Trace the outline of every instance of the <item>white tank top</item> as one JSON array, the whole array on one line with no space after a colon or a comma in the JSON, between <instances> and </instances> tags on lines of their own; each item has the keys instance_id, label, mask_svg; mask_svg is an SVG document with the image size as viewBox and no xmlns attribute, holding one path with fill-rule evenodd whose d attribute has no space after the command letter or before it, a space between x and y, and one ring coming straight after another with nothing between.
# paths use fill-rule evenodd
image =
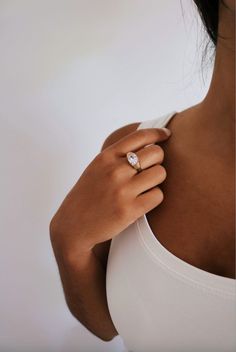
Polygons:
<instances>
[{"instance_id":1,"label":"white tank top","mask_svg":"<svg viewBox=\"0 0 236 352\"><path fill-rule=\"evenodd\" d=\"M107 300L110 313L113 322L128 351L135 352L236 352L236 279L224 277L205 271L186 262L174 255L161 244L153 233L144 214L112 240L108 257L106 280ZM164 127L177 112L174 111L163 116L142 122L137 128Z\"/></svg>"}]
</instances>

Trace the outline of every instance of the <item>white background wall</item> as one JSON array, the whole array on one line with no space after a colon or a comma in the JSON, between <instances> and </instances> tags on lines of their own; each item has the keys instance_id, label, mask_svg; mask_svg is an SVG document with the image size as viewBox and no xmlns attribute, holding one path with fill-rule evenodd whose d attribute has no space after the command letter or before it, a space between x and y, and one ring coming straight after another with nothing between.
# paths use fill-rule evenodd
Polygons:
<instances>
[{"instance_id":1,"label":"white background wall","mask_svg":"<svg viewBox=\"0 0 236 352\"><path fill-rule=\"evenodd\" d=\"M57 269L51 248L48 230L50 219L67 193L85 168L100 150L102 143L108 134L122 125L147 119L175 110L180 111L200 101L207 91L209 78L204 82L201 77L201 37L192 0L180 0L22 0L0 0L0 123L1 198L0 203L1 254L0 259L1 286L0 313L0 352L32 351L49 352L53 351L66 352L74 351L89 352L122 351L122 341L119 336L110 342L104 342L96 337L73 318L66 306Z\"/></svg>"}]
</instances>

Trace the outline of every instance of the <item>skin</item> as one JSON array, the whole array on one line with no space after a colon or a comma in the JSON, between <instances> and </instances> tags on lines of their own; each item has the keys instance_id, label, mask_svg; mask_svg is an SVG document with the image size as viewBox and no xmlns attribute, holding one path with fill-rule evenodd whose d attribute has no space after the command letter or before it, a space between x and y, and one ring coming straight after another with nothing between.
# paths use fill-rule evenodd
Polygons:
<instances>
[{"instance_id":1,"label":"skin","mask_svg":"<svg viewBox=\"0 0 236 352\"><path fill-rule=\"evenodd\" d=\"M234 29L235 21L235 1L226 1L226 5L232 10L230 11L221 5L220 9L219 32L225 39L218 38L218 43L216 49L216 57L212 79L208 92L203 101L196 105L179 113L166 126L172 130L172 138L167 141L163 147L165 155L165 159L163 164L167 171L168 177L161 187L165 195L165 201L156 209L150 212L147 217L153 231L164 246L176 255L193 265L209 272L231 278L235 278L235 140L235 33ZM171 224L167 221L172 218ZM179 229L177 234L175 228ZM194 189L190 186L194 184Z\"/></svg>"},{"instance_id":2,"label":"skin","mask_svg":"<svg viewBox=\"0 0 236 352\"><path fill-rule=\"evenodd\" d=\"M218 38L214 68L210 87L203 101L198 104L176 114L166 126L172 131L172 138L161 144L165 155L163 165L166 169L168 177L160 186L165 196L165 201L147 214L147 219L154 234L158 239L168 250L187 262L208 272L235 279L235 165L235 48L235 2L231 0L225 1L229 9L220 4L219 19L219 34L226 39ZM96 245L95 250L105 266L109 246L108 242L106 246ZM136 129L140 123L126 126L131 131ZM177 234L175 228L179 229ZM206 252L206 242L208 247Z\"/></svg>"},{"instance_id":3,"label":"skin","mask_svg":"<svg viewBox=\"0 0 236 352\"><path fill-rule=\"evenodd\" d=\"M226 40L219 37L216 49L216 57L212 79L208 92L202 102L180 113L176 122L176 124L174 119L168 127L179 128L178 133L182 133L180 137L184 136L184 142L189 146L196 149L199 144L203 143L210 157L214 152L225 160L224 164L227 168L227 171L232 172L232 168L234 156L234 148L233 148L235 136L234 126L235 122L235 29L235 2L231 0L224 2L230 7L231 11L227 9L222 5L220 6L219 19L219 32Z\"/></svg>"},{"instance_id":4,"label":"skin","mask_svg":"<svg viewBox=\"0 0 236 352\"><path fill-rule=\"evenodd\" d=\"M98 244L103 247L105 242L109 243L111 239L120 234L127 226L135 221L142 215L159 205L163 199L163 193L158 186L166 177L166 171L161 164L164 156L162 148L154 144L170 138L163 129L148 128L124 135L123 130L117 133L122 133L123 137L117 140L116 133L108 138L105 142L101 152L92 161L84 171L79 179L62 203L50 223L50 236L62 283L67 304L72 314L89 330L104 341L108 341L118 334L110 316L106 298L106 269L94 251L94 247ZM127 163L125 153L131 150L136 150L144 169L140 174Z\"/></svg>"},{"instance_id":5,"label":"skin","mask_svg":"<svg viewBox=\"0 0 236 352\"><path fill-rule=\"evenodd\" d=\"M50 234L52 245L57 262L67 304L72 314L89 330L104 341L112 340L118 333L112 321L107 304L105 285L107 257L111 239L141 215L145 213L153 233L168 250L187 262L208 272L235 279L234 175L235 105L235 70L234 17L235 10L234 0L226 1L232 12L221 6L220 10L219 31L226 39L219 38L216 50L216 57L213 74L209 90L202 102L176 114L168 123L167 127L172 131L171 136L167 137L158 129L136 131L139 122L125 126L114 132L106 139L101 151L89 165L64 200L50 223ZM137 174L122 157L125 151L135 150L139 145L138 153L143 168L150 168ZM152 147L143 149L143 144L155 143ZM148 190L145 194L141 195L143 190Z\"/></svg>"}]
</instances>

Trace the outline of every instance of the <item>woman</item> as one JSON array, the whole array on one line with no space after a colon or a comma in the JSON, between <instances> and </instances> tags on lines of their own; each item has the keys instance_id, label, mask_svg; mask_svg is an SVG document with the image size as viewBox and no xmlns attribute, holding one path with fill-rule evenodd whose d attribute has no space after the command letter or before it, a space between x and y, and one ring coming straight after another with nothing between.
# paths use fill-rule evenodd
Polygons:
<instances>
[{"instance_id":1,"label":"woman","mask_svg":"<svg viewBox=\"0 0 236 352\"><path fill-rule=\"evenodd\" d=\"M180 112L172 112L155 119L125 126L112 133L105 141L101 151L88 166L62 203L50 223L50 235L68 306L73 315L89 330L104 341L108 341L120 334L128 348L134 352L165 351L236 351L234 332L236 325L234 195L234 149L235 93L234 89L235 73L235 39L234 34L235 4L233 0L194 0L212 42L216 48L214 70L209 90L204 99L198 104Z\"/></svg>"}]
</instances>

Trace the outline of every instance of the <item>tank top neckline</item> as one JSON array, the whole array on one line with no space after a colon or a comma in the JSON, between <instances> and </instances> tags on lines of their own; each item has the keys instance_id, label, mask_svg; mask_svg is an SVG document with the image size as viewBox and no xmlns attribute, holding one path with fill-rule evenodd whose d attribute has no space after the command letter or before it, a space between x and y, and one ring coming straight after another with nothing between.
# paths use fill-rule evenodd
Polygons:
<instances>
[{"instance_id":1,"label":"tank top neckline","mask_svg":"<svg viewBox=\"0 0 236 352\"><path fill-rule=\"evenodd\" d=\"M136 224L138 228L139 238L142 244L153 259L167 269L171 273L181 279L209 291L210 292L218 294L227 298L235 299L236 285L236 279L226 277L206 271L187 262L176 256L160 243L158 239L154 234L147 220L146 213L136 220ZM170 120L174 117L177 111L173 111L159 118L155 119L155 124L151 127L159 127L157 128L165 127Z\"/></svg>"}]
</instances>

